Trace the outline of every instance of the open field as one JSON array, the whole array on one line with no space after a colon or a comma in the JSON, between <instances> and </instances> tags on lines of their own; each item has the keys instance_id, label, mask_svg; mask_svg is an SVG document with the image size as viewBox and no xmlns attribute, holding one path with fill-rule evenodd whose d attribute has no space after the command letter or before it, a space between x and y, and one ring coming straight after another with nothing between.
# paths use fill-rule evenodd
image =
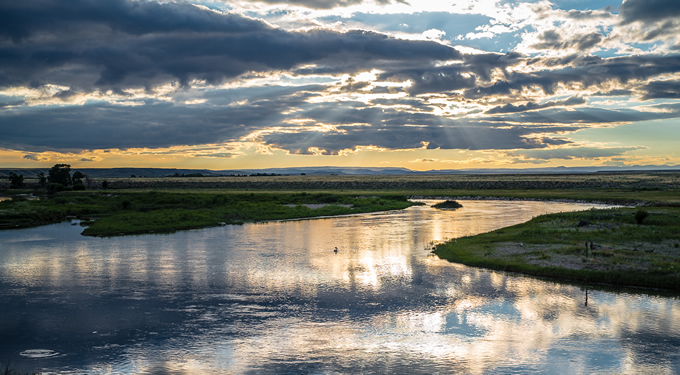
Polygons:
<instances>
[{"instance_id":1,"label":"open field","mask_svg":"<svg viewBox=\"0 0 680 375\"><path fill-rule=\"evenodd\" d=\"M648 202L680 206L680 173L659 172L655 173L598 173L582 174L450 175L331 176L269 176L188 178L184 177L106 179L111 190L121 190L142 192L147 190L223 193L297 193L302 191L324 193L338 193L352 195L381 194L403 194L411 196L463 197L493 197L554 200L558 199L581 200L629 204ZM26 193L37 187L37 181L27 180ZM89 189L100 190L103 180L94 180ZM0 191L8 188L8 183L3 180L0 184Z\"/></svg>"},{"instance_id":2,"label":"open field","mask_svg":"<svg viewBox=\"0 0 680 375\"><path fill-rule=\"evenodd\" d=\"M196 189L259 190L289 190L293 191L308 190L410 190L414 191L425 190L496 190L501 189L510 190L519 189L542 190L567 189L618 189L641 190L680 189L680 173L667 172L655 173L608 173L562 174L450 175L384 175L368 176L364 175L280 176L207 177L119 178L106 179L112 189ZM25 179L29 188L37 187L37 180ZM96 179L90 188L99 188L103 179ZM8 188L8 181L4 180L0 182L0 191Z\"/></svg>"}]
</instances>

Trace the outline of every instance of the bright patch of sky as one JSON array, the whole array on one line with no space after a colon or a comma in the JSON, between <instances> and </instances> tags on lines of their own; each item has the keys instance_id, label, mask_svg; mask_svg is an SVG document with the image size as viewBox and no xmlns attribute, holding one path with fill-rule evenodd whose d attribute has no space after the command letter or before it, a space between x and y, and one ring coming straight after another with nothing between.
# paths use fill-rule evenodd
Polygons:
<instances>
[{"instance_id":1,"label":"bright patch of sky","mask_svg":"<svg viewBox=\"0 0 680 375\"><path fill-rule=\"evenodd\" d=\"M417 35L425 35L429 31L438 31L440 36L437 38L448 42L452 45L460 45L486 51L508 52L512 50L521 39L521 33L527 30L522 29L511 32L484 33L485 30L491 28L490 17L478 14L460 14L440 12L424 12L420 13L398 14L379 14L355 13L351 17L329 16L318 19L329 24L338 25L344 28L368 28L398 36L406 34Z\"/></svg>"},{"instance_id":2,"label":"bright patch of sky","mask_svg":"<svg viewBox=\"0 0 680 375\"><path fill-rule=\"evenodd\" d=\"M552 0L551 2L557 9L568 10L586 10L609 9L614 13L618 13L617 9L621 5L622 1L610 0Z\"/></svg>"}]
</instances>

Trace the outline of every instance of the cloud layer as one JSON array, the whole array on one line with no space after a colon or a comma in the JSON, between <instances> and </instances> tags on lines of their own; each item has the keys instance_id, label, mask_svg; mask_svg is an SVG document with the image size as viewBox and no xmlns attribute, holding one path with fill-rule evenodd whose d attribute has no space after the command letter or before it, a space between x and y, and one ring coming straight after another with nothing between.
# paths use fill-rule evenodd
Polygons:
<instances>
[{"instance_id":1,"label":"cloud layer","mask_svg":"<svg viewBox=\"0 0 680 375\"><path fill-rule=\"evenodd\" d=\"M511 7L498 3L494 11L474 19L492 22L470 30L468 42L516 31L517 44L510 50L481 50L460 45L467 37L451 35L425 22L422 13L417 20L427 29L415 34L387 32L367 24L371 17L364 15L349 28L337 17L329 25L313 13L358 5L361 0L239 2L230 8L212 9L188 3L121 0L46 0L38 2L2 2L0 11L0 148L30 152L150 148L223 144L233 148L243 143L298 154L338 155L368 147L383 150L504 150L506 157L522 150L542 150L553 159L561 159L559 150L590 150L594 147L570 140L570 134L596 126L680 117L680 56L677 52L680 6L673 1L624 1L618 15L606 10L558 9L548 2L518 3ZM408 1L374 1L383 10L416 7ZM619 156L625 151L641 148L608 147L609 156ZM231 157L236 154L219 149L214 154ZM432 13L432 20L441 21L441 14ZM272 8L258 12L262 3ZM237 8L243 2L251 8Z\"/></svg>"}]
</instances>

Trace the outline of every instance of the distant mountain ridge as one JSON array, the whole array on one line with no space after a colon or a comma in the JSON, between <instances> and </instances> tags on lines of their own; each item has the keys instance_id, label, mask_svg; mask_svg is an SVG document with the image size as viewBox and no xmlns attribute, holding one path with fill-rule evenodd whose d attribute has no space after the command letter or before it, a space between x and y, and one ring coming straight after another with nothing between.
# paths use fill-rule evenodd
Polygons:
<instances>
[{"instance_id":1,"label":"distant mountain ridge","mask_svg":"<svg viewBox=\"0 0 680 375\"><path fill-rule=\"evenodd\" d=\"M646 166L616 167L562 167L519 169L502 168L492 169L474 169L456 170L452 169L442 170L414 171L406 168L393 167L389 168L357 167L305 167L223 170L161 168L72 168L73 171L80 171L92 178L122 178L134 176L139 177L163 177L177 175L200 174L207 177L216 176L243 175L269 174L292 175L390 175L463 174L565 174L598 173L673 172L680 172L680 166L666 166L648 165ZM0 170L0 178L7 178L10 171L22 175L26 178L37 178L38 173L42 172L47 175L49 168L5 168Z\"/></svg>"}]
</instances>

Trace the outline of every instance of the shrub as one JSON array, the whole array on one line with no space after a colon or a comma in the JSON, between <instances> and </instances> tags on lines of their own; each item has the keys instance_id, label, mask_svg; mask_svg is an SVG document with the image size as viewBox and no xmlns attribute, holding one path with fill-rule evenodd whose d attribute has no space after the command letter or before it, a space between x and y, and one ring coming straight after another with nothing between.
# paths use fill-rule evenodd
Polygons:
<instances>
[{"instance_id":1,"label":"shrub","mask_svg":"<svg viewBox=\"0 0 680 375\"><path fill-rule=\"evenodd\" d=\"M80 183L78 184L74 184L73 186L73 190L75 191L86 190L86 188L84 184Z\"/></svg>"},{"instance_id":2,"label":"shrub","mask_svg":"<svg viewBox=\"0 0 680 375\"><path fill-rule=\"evenodd\" d=\"M432 206L435 208L442 209L455 209L460 208L463 206L462 205L454 200L446 200L446 201L438 203Z\"/></svg>"},{"instance_id":3,"label":"shrub","mask_svg":"<svg viewBox=\"0 0 680 375\"><path fill-rule=\"evenodd\" d=\"M65 187L63 184L57 183L51 183L47 184L47 189L49 193L54 193L62 191L66 188Z\"/></svg>"},{"instance_id":4,"label":"shrub","mask_svg":"<svg viewBox=\"0 0 680 375\"><path fill-rule=\"evenodd\" d=\"M17 174L13 172L9 172L10 188L19 188L23 186L24 184L24 176L22 175Z\"/></svg>"},{"instance_id":5,"label":"shrub","mask_svg":"<svg viewBox=\"0 0 680 375\"><path fill-rule=\"evenodd\" d=\"M639 209L641 210L636 211L635 215L635 219L638 225L642 224L645 218L646 218L650 215L649 214L646 210Z\"/></svg>"}]
</instances>

